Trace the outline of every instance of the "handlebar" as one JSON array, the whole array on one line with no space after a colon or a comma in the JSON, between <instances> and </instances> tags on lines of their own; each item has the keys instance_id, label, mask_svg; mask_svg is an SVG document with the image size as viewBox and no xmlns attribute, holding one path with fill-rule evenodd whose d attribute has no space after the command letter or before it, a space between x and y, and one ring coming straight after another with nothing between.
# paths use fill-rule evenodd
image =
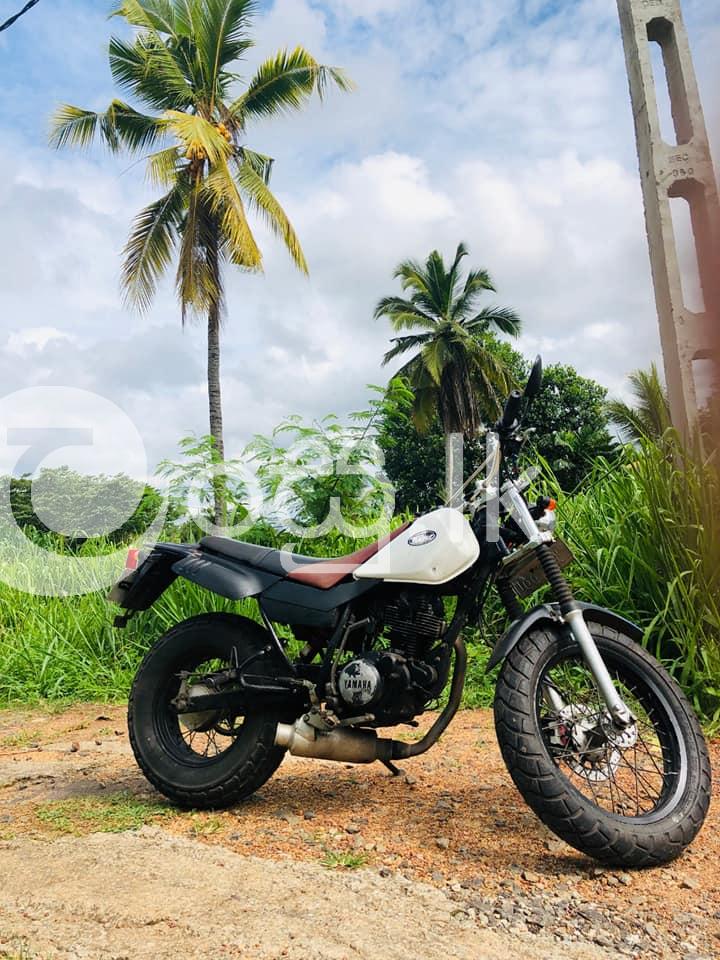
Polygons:
<instances>
[{"instance_id":1,"label":"handlebar","mask_svg":"<svg viewBox=\"0 0 720 960\"><path fill-rule=\"evenodd\" d=\"M518 419L521 409L524 395L515 389L509 396L507 400L501 417L497 424L496 428L500 433L507 432L511 429Z\"/></svg>"}]
</instances>

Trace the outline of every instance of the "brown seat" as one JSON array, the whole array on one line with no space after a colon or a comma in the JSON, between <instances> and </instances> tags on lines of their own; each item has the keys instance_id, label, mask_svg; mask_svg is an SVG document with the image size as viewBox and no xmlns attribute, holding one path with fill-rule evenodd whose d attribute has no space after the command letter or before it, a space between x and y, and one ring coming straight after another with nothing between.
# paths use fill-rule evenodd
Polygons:
<instances>
[{"instance_id":1,"label":"brown seat","mask_svg":"<svg viewBox=\"0 0 720 960\"><path fill-rule=\"evenodd\" d=\"M335 586L407 529L411 524L410 520L379 541L369 545L354 553L344 557L331 559L296 568L287 574L287 579L325 590L330 589Z\"/></svg>"}]
</instances>

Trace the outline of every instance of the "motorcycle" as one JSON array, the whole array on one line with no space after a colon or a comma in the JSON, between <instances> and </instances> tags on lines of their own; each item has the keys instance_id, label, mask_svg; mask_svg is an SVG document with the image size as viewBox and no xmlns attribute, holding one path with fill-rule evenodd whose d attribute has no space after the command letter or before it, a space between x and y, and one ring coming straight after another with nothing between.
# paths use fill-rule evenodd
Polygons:
<instances>
[{"instance_id":1,"label":"motorcycle","mask_svg":"<svg viewBox=\"0 0 720 960\"><path fill-rule=\"evenodd\" d=\"M488 459L475 474L464 512L444 506L398 528L383 540L343 558L317 559L210 535L194 545L158 543L145 554L130 553L127 569L109 597L126 611L116 622L122 627L135 612L148 610L178 577L232 600L256 598L261 622L225 613L208 613L177 624L151 647L134 678L128 709L130 739L136 760L149 781L172 802L191 809L229 807L258 790L275 773L285 754L353 763L380 762L397 774L397 763L423 754L437 743L460 707L468 660L462 630L479 620L491 590L496 589L511 623L492 651L487 670L499 667L494 707L497 737L507 769L525 801L553 833L580 851L606 864L635 867L658 865L676 858L698 834L709 807L711 776L707 748L697 719L678 685L642 645L643 630L610 610L576 600L562 571L573 557L555 533L556 504L546 496L529 503L527 478L519 470L523 413L542 388L542 361L537 358L524 393L513 391L488 439ZM411 724L440 699L449 684L447 702L423 737L414 743L378 736L378 729ZM547 583L550 600L526 611L522 602ZM277 624L288 625L297 643L282 642L275 629Z\"/></svg>"}]
</instances>

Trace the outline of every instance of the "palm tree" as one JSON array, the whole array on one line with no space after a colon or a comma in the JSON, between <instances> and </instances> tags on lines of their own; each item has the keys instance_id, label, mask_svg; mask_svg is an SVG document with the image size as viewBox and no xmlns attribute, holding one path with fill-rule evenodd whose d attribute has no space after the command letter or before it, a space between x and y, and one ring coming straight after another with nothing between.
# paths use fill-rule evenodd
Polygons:
<instances>
[{"instance_id":1,"label":"palm tree","mask_svg":"<svg viewBox=\"0 0 720 960\"><path fill-rule=\"evenodd\" d=\"M98 138L114 153L124 151L145 156L149 178L164 193L136 216L124 254L122 284L127 302L142 310L148 310L160 279L177 258L176 285L184 325L188 317L202 317L208 324L208 385L210 430L218 463L225 460L220 379L220 329L224 306L224 267L231 263L249 272L262 269L262 255L247 218L247 209L260 216L283 241L298 269L307 274L307 265L298 237L281 205L269 188L273 160L246 145L246 131L251 122L301 108L315 92L322 97L331 82L344 91L352 85L341 70L320 65L305 49L283 50L264 62L243 89L233 68L253 44L249 34L257 0L123 0L115 12L138 31L131 42L112 37L109 46L110 69L116 82L141 104L142 110L116 98L103 113L66 105L59 107L52 121L51 143L58 148L73 144L85 148ZM215 485L215 521L220 525L224 516L223 483L220 477Z\"/></svg>"},{"instance_id":2,"label":"palm tree","mask_svg":"<svg viewBox=\"0 0 720 960\"><path fill-rule=\"evenodd\" d=\"M620 400L609 401L606 405L607 415L620 429L624 439L631 442L638 442L644 438L659 442L672 426L669 402L666 390L660 378L656 365L653 363L648 371L637 370L630 374L629 379L635 402L634 406Z\"/></svg>"},{"instance_id":3,"label":"palm tree","mask_svg":"<svg viewBox=\"0 0 720 960\"><path fill-rule=\"evenodd\" d=\"M433 251L424 263L412 260L403 261L394 272L408 298L394 296L383 298L375 308L375 318L387 317L396 331L417 331L393 339L394 347L384 355L384 365L407 353L413 354L398 373L408 378L415 394L413 417L419 431L425 433L438 413L445 434L450 494L458 491L453 437L459 435L474 436L484 420L494 418L499 410L499 400L510 388L511 374L493 348L491 333L497 331L516 337L522 324L514 310L492 306L477 309L482 294L496 291L490 276L485 269L470 270L464 278L460 265L469 252L461 242L449 270L439 251Z\"/></svg>"}]
</instances>

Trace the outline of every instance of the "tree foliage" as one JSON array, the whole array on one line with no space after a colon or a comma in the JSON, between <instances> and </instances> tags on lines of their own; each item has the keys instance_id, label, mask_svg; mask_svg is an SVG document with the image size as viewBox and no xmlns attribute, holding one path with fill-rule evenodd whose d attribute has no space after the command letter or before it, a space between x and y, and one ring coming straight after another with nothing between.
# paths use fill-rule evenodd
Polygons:
<instances>
[{"instance_id":1,"label":"tree foliage","mask_svg":"<svg viewBox=\"0 0 720 960\"><path fill-rule=\"evenodd\" d=\"M414 391L413 416L417 428L425 433L438 415L446 434L461 432L472 437L484 420L497 414L500 397L507 393L511 382L507 369L496 352L489 348L491 332L497 331L516 336L522 327L516 313L510 309L492 306L480 308L479 301L486 292L496 292L489 273L482 268L462 273L462 261L469 255L466 246L461 243L449 268L438 251L433 251L423 263L407 259L397 267L394 276L400 280L405 297L391 296L383 298L375 308L375 319L387 317L396 332L411 331L393 339L394 346L384 356L385 365L408 353L413 354L398 373L408 379Z\"/></svg>"},{"instance_id":2,"label":"tree foliage","mask_svg":"<svg viewBox=\"0 0 720 960\"><path fill-rule=\"evenodd\" d=\"M638 442L645 440L659 441L672 426L669 401L666 389L660 378L657 366L653 363L648 371L637 370L630 374L629 379L634 402L630 404L618 399L608 401L607 410L609 417L619 427L626 441Z\"/></svg>"},{"instance_id":3,"label":"tree foliage","mask_svg":"<svg viewBox=\"0 0 720 960\"><path fill-rule=\"evenodd\" d=\"M175 282L183 319L200 316L208 322L208 379L210 431L221 459L224 455L220 378L220 323L225 305L224 268L230 264L250 272L262 269L262 256L247 213L256 214L282 241L299 270L307 274L307 262L293 226L269 185L274 160L250 148L247 129L257 120L302 108L314 94L322 98L330 84L347 91L351 83L341 70L321 65L303 47L282 51L264 61L242 89L236 67L253 44L250 31L257 8L256 0L123 0L114 12L136 30L130 41L113 36L109 45L110 68L115 82L138 106L117 98L102 112L69 105L60 106L52 120L52 145L86 147L99 139L112 153L132 153L146 160L148 178L162 193L135 217L124 253L122 283L126 301L142 310L149 309L160 280L175 262ZM225 510L218 483L215 501L216 522L223 522Z\"/></svg>"},{"instance_id":4,"label":"tree foliage","mask_svg":"<svg viewBox=\"0 0 720 960\"><path fill-rule=\"evenodd\" d=\"M212 521L215 509L215 499L217 484L222 484L222 498L227 510L227 518L231 524L241 523L247 515L246 501L248 489L241 472L242 465L240 460L223 460L218 455L215 439L211 435L199 436L192 434L180 439L178 444L180 457L176 460L166 459L157 464L156 475L166 483L169 496L178 506L176 519L184 522L175 530L182 529L187 538L196 539L201 533L201 528L192 518L194 514L206 521Z\"/></svg>"},{"instance_id":5,"label":"tree foliage","mask_svg":"<svg viewBox=\"0 0 720 960\"><path fill-rule=\"evenodd\" d=\"M386 477L383 451L378 442L379 434L388 418L404 415L413 398L403 380L395 379L387 388L371 387L373 395L366 410L353 413L345 423L333 414L308 424L296 416L285 419L269 437L256 436L245 452L255 464L270 508L265 517L277 526L312 527L330 530L347 524L356 529L373 525L385 515L391 518L395 505L393 491Z\"/></svg>"},{"instance_id":6,"label":"tree foliage","mask_svg":"<svg viewBox=\"0 0 720 960\"><path fill-rule=\"evenodd\" d=\"M113 544L129 542L144 533L154 523L166 501L159 490L122 474L110 476L80 474L67 467L42 469L36 478L0 478L5 490L9 484L11 509L15 523L31 536L58 535L66 544L79 546L91 539L99 538ZM177 503L171 501L168 518L171 522L178 510Z\"/></svg>"},{"instance_id":7,"label":"tree foliage","mask_svg":"<svg viewBox=\"0 0 720 960\"><path fill-rule=\"evenodd\" d=\"M114 81L140 104L139 108L118 98L100 112L63 104L53 118L51 141L56 147L87 146L99 139L112 153L136 153L146 160L149 179L165 193L137 215L125 252L123 284L128 301L145 310L149 306L160 278L177 258L176 284L183 312L205 315L210 307L222 304L223 286L219 268L227 262L252 271L260 268L263 260L247 218L248 209L259 215L282 240L299 269L308 270L300 243L282 207L269 188L273 159L251 150L246 138L252 121L303 107L314 93L322 97L331 83L346 91L351 85L341 69L322 66L303 48L281 51L262 63L243 91L238 91L237 63L254 44L249 33L257 5L251 0L124 0L114 13L137 29L131 42L115 37L109 43L109 60Z\"/></svg>"},{"instance_id":8,"label":"tree foliage","mask_svg":"<svg viewBox=\"0 0 720 960\"><path fill-rule=\"evenodd\" d=\"M523 424L533 431L530 438L528 456L532 457L535 452L549 462L563 490L570 492L578 488L592 470L595 461L600 457L613 458L616 445L608 429L608 420L605 408L606 389L591 379L582 376L570 365L554 364L546 367L543 389L530 408Z\"/></svg>"},{"instance_id":9,"label":"tree foliage","mask_svg":"<svg viewBox=\"0 0 720 960\"><path fill-rule=\"evenodd\" d=\"M594 461L599 457L613 457L616 446L608 429L608 420L604 406L606 391L601 385L578 374L571 366L557 364L546 367L543 391L528 410L523 424L530 432L524 456L529 464L542 457L550 464L562 488L567 491L575 489L592 470ZM438 504L443 486L445 467L443 429L437 416L423 435L416 430L409 407L397 409L384 419L379 440L386 456L386 470L396 488L398 509L422 512L432 509ZM497 352L515 380L522 383L528 375L529 363L507 344L494 340L491 349ZM484 438L476 435L465 441L465 471L466 477L484 458Z\"/></svg>"}]
</instances>

